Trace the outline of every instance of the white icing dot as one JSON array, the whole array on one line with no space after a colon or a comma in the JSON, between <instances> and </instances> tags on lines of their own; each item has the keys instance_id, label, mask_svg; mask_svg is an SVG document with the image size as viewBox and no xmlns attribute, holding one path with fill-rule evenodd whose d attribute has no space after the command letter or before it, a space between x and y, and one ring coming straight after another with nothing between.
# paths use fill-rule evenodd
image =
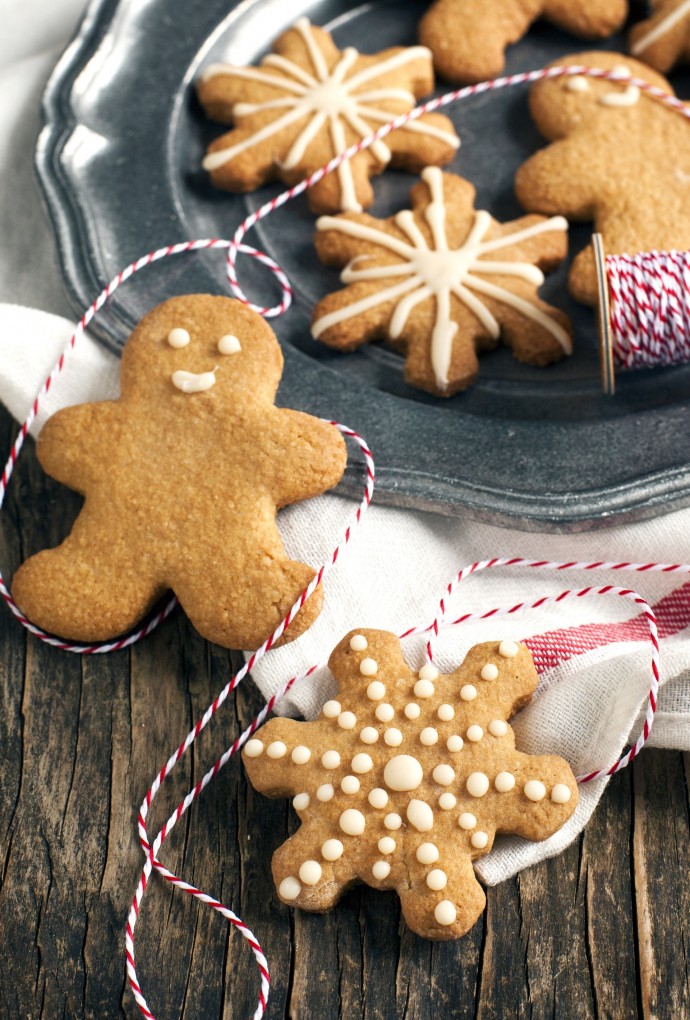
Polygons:
<instances>
[{"instance_id":1,"label":"white icing dot","mask_svg":"<svg viewBox=\"0 0 690 1020\"><path fill-rule=\"evenodd\" d=\"M390 874L391 868L390 864L385 861L376 861L372 867L372 873L374 878L378 880L384 880Z\"/></svg>"},{"instance_id":2,"label":"white icing dot","mask_svg":"<svg viewBox=\"0 0 690 1020\"><path fill-rule=\"evenodd\" d=\"M449 704L442 704L438 709L437 713L438 717L442 721L450 721L454 718L455 712L453 706Z\"/></svg>"},{"instance_id":3,"label":"white icing dot","mask_svg":"<svg viewBox=\"0 0 690 1020\"><path fill-rule=\"evenodd\" d=\"M451 810L456 806L457 798L451 792L445 792L440 795L438 802L440 808L444 810Z\"/></svg>"},{"instance_id":4,"label":"white icing dot","mask_svg":"<svg viewBox=\"0 0 690 1020\"><path fill-rule=\"evenodd\" d=\"M546 795L546 787L540 780L529 780L524 787L524 795L530 800L534 802L540 802Z\"/></svg>"},{"instance_id":5,"label":"white icing dot","mask_svg":"<svg viewBox=\"0 0 690 1020\"><path fill-rule=\"evenodd\" d=\"M340 785L343 792L347 794L356 794L360 789L360 781L356 776L348 775L343 778Z\"/></svg>"},{"instance_id":6,"label":"white icing dot","mask_svg":"<svg viewBox=\"0 0 690 1020\"><path fill-rule=\"evenodd\" d=\"M360 634L356 634L350 639L349 648L355 651L362 651L366 650L368 643L366 637Z\"/></svg>"},{"instance_id":7,"label":"white icing dot","mask_svg":"<svg viewBox=\"0 0 690 1020\"><path fill-rule=\"evenodd\" d=\"M487 792L489 788L489 779L483 772L473 772L468 777L466 783L466 787L471 796L478 798L483 797Z\"/></svg>"},{"instance_id":8,"label":"white icing dot","mask_svg":"<svg viewBox=\"0 0 690 1020\"><path fill-rule=\"evenodd\" d=\"M307 747L303 745L299 745L292 750L291 757L292 761L297 764L305 764L311 759L311 750Z\"/></svg>"},{"instance_id":9,"label":"white icing dot","mask_svg":"<svg viewBox=\"0 0 690 1020\"><path fill-rule=\"evenodd\" d=\"M273 741L268 746L266 750L267 756L272 759L279 759L285 756L287 752L287 748L284 742L280 741Z\"/></svg>"},{"instance_id":10,"label":"white icing dot","mask_svg":"<svg viewBox=\"0 0 690 1020\"><path fill-rule=\"evenodd\" d=\"M168 335L167 340L169 344L172 348L179 349L183 348L189 345L191 338L189 333L185 328L177 327L171 330Z\"/></svg>"},{"instance_id":11,"label":"white icing dot","mask_svg":"<svg viewBox=\"0 0 690 1020\"><path fill-rule=\"evenodd\" d=\"M388 814L384 819L384 824L387 829L391 830L395 830L399 829L402 823L402 820L399 814L393 812Z\"/></svg>"},{"instance_id":12,"label":"white icing dot","mask_svg":"<svg viewBox=\"0 0 690 1020\"><path fill-rule=\"evenodd\" d=\"M368 801L371 806L377 809L382 809L386 807L388 803L388 795L386 791L381 788L376 788L371 790L368 796Z\"/></svg>"},{"instance_id":13,"label":"white icing dot","mask_svg":"<svg viewBox=\"0 0 690 1020\"><path fill-rule=\"evenodd\" d=\"M417 759L409 755L396 755L386 765L384 771L384 782L389 789L397 791L410 791L416 789L421 783L423 779L423 768Z\"/></svg>"},{"instance_id":14,"label":"white icing dot","mask_svg":"<svg viewBox=\"0 0 690 1020\"><path fill-rule=\"evenodd\" d=\"M357 722L355 714L350 711L344 711L338 717L338 725L345 730L350 730L354 728Z\"/></svg>"},{"instance_id":15,"label":"white icing dot","mask_svg":"<svg viewBox=\"0 0 690 1020\"><path fill-rule=\"evenodd\" d=\"M302 883L311 886L316 885L322 877L322 869L320 864L316 861L312 860L308 860L303 863L299 870L299 877Z\"/></svg>"},{"instance_id":16,"label":"white icing dot","mask_svg":"<svg viewBox=\"0 0 690 1020\"><path fill-rule=\"evenodd\" d=\"M489 722L488 729L491 734L496 737L500 737L505 736L508 730L508 726L506 722L502 720L496 719Z\"/></svg>"},{"instance_id":17,"label":"white icing dot","mask_svg":"<svg viewBox=\"0 0 690 1020\"><path fill-rule=\"evenodd\" d=\"M436 845L429 842L420 844L416 852L416 857L419 862L426 865L432 864L438 861L440 855Z\"/></svg>"},{"instance_id":18,"label":"white icing dot","mask_svg":"<svg viewBox=\"0 0 690 1020\"><path fill-rule=\"evenodd\" d=\"M467 830L475 828L477 824L477 819L472 813L464 812L459 816L458 823L461 828Z\"/></svg>"},{"instance_id":19,"label":"white icing dot","mask_svg":"<svg viewBox=\"0 0 690 1020\"><path fill-rule=\"evenodd\" d=\"M359 774L364 774L369 772L373 767L373 762L371 757L365 753L358 753L353 758L351 762L351 767L353 771Z\"/></svg>"},{"instance_id":20,"label":"white icing dot","mask_svg":"<svg viewBox=\"0 0 690 1020\"><path fill-rule=\"evenodd\" d=\"M367 677L376 675L378 671L378 663L372 658L367 657L362 660L359 667L359 670L362 675Z\"/></svg>"},{"instance_id":21,"label":"white icing dot","mask_svg":"<svg viewBox=\"0 0 690 1020\"><path fill-rule=\"evenodd\" d=\"M454 923L457 916L457 912L453 903L447 899L437 904L434 911L434 915L437 923L443 926L448 926Z\"/></svg>"},{"instance_id":22,"label":"white icing dot","mask_svg":"<svg viewBox=\"0 0 690 1020\"><path fill-rule=\"evenodd\" d=\"M442 786L448 786L452 784L456 777L453 768L447 764L439 764L434 769L432 774L435 782Z\"/></svg>"},{"instance_id":23,"label":"white icing dot","mask_svg":"<svg viewBox=\"0 0 690 1020\"><path fill-rule=\"evenodd\" d=\"M247 743L244 749L245 755L250 758L254 758L260 756L264 749L264 745L262 741L258 739L250 739Z\"/></svg>"},{"instance_id":24,"label":"white icing dot","mask_svg":"<svg viewBox=\"0 0 690 1020\"><path fill-rule=\"evenodd\" d=\"M342 842L337 839L327 839L322 846L321 851L323 858L328 861L334 861L338 859L342 856L344 849Z\"/></svg>"},{"instance_id":25,"label":"white icing dot","mask_svg":"<svg viewBox=\"0 0 690 1020\"><path fill-rule=\"evenodd\" d=\"M555 784L551 793L551 801L558 804L565 804L571 799L571 790L566 784Z\"/></svg>"},{"instance_id":26,"label":"white icing dot","mask_svg":"<svg viewBox=\"0 0 690 1020\"><path fill-rule=\"evenodd\" d=\"M296 810L304 810L310 805L310 794L303 792L298 794L294 797L292 802L293 806Z\"/></svg>"},{"instance_id":27,"label":"white icing dot","mask_svg":"<svg viewBox=\"0 0 690 1020\"><path fill-rule=\"evenodd\" d=\"M467 739L473 742L479 742L483 738L484 732L481 726L474 724L469 727L468 728L466 733Z\"/></svg>"},{"instance_id":28,"label":"white icing dot","mask_svg":"<svg viewBox=\"0 0 690 1020\"><path fill-rule=\"evenodd\" d=\"M434 891L441 891L447 886L447 875L442 869L433 869L427 876L426 882L429 888Z\"/></svg>"},{"instance_id":29,"label":"white icing dot","mask_svg":"<svg viewBox=\"0 0 690 1020\"><path fill-rule=\"evenodd\" d=\"M419 736L420 742L425 746L433 746L438 740L438 733L436 729L432 727L426 727L421 732Z\"/></svg>"},{"instance_id":30,"label":"white icing dot","mask_svg":"<svg viewBox=\"0 0 690 1020\"><path fill-rule=\"evenodd\" d=\"M414 686L414 693L416 697L425 699L433 696L435 692L434 684L430 680L422 679L416 682Z\"/></svg>"},{"instance_id":31,"label":"white icing dot","mask_svg":"<svg viewBox=\"0 0 690 1020\"><path fill-rule=\"evenodd\" d=\"M450 752L455 753L461 751L464 745L464 742L461 736L457 735L451 735L448 739L446 743L447 748Z\"/></svg>"},{"instance_id":32,"label":"white icing dot","mask_svg":"<svg viewBox=\"0 0 690 1020\"><path fill-rule=\"evenodd\" d=\"M424 801L413 799L408 804L406 813L408 821L420 832L427 832L432 830L434 822L433 812L430 806Z\"/></svg>"},{"instance_id":33,"label":"white icing dot","mask_svg":"<svg viewBox=\"0 0 690 1020\"><path fill-rule=\"evenodd\" d=\"M324 768L332 770L338 767L341 762L341 755L335 750L328 750L322 755L321 762Z\"/></svg>"},{"instance_id":34,"label":"white icing dot","mask_svg":"<svg viewBox=\"0 0 690 1020\"><path fill-rule=\"evenodd\" d=\"M351 808L345 810L341 815L339 821L340 828L347 834L352 836L361 835L365 829L365 818L361 811Z\"/></svg>"},{"instance_id":35,"label":"white icing dot","mask_svg":"<svg viewBox=\"0 0 690 1020\"><path fill-rule=\"evenodd\" d=\"M323 714L326 718L335 718L341 713L341 704L336 700L329 700L324 705L322 710Z\"/></svg>"},{"instance_id":36,"label":"white icing dot","mask_svg":"<svg viewBox=\"0 0 690 1020\"><path fill-rule=\"evenodd\" d=\"M519 649L519 645L515 642L509 639L504 639L499 646L498 653L504 658L514 658L518 655Z\"/></svg>"},{"instance_id":37,"label":"white icing dot","mask_svg":"<svg viewBox=\"0 0 690 1020\"><path fill-rule=\"evenodd\" d=\"M495 787L498 792L503 793L508 792L515 787L515 778L513 774L506 771L502 771L496 775L494 782Z\"/></svg>"},{"instance_id":38,"label":"white icing dot","mask_svg":"<svg viewBox=\"0 0 690 1020\"><path fill-rule=\"evenodd\" d=\"M485 849L488 844L489 838L487 833L479 830L472 834L470 842L471 841L472 846L478 849Z\"/></svg>"},{"instance_id":39,"label":"white icing dot","mask_svg":"<svg viewBox=\"0 0 690 1020\"><path fill-rule=\"evenodd\" d=\"M460 693L461 700L468 702L474 700L477 696L477 688L470 684L462 686Z\"/></svg>"},{"instance_id":40,"label":"white icing dot","mask_svg":"<svg viewBox=\"0 0 690 1020\"><path fill-rule=\"evenodd\" d=\"M301 891L301 886L298 880L294 876L289 876L282 880L279 886L279 894L282 899L290 901L296 899L299 895Z\"/></svg>"},{"instance_id":41,"label":"white icing dot","mask_svg":"<svg viewBox=\"0 0 690 1020\"><path fill-rule=\"evenodd\" d=\"M493 681L497 679L499 674L497 666L492 663L486 663L483 667L480 674L481 678L486 681Z\"/></svg>"},{"instance_id":42,"label":"white icing dot","mask_svg":"<svg viewBox=\"0 0 690 1020\"><path fill-rule=\"evenodd\" d=\"M415 703L408 703L405 707L404 712L405 716L410 720L414 720L418 718L420 714L420 707Z\"/></svg>"},{"instance_id":43,"label":"white icing dot","mask_svg":"<svg viewBox=\"0 0 690 1020\"><path fill-rule=\"evenodd\" d=\"M322 784L317 788L316 795L317 799L322 802L328 802L334 797L334 787L330 784Z\"/></svg>"},{"instance_id":44,"label":"white icing dot","mask_svg":"<svg viewBox=\"0 0 690 1020\"><path fill-rule=\"evenodd\" d=\"M381 701L385 695L386 691L384 684L380 681L373 681L368 685L367 692L367 697L373 701Z\"/></svg>"},{"instance_id":45,"label":"white icing dot","mask_svg":"<svg viewBox=\"0 0 690 1020\"><path fill-rule=\"evenodd\" d=\"M386 730L384 734L384 740L386 744L391 747L399 747L403 740L403 735L399 729L392 727Z\"/></svg>"},{"instance_id":46,"label":"white icing dot","mask_svg":"<svg viewBox=\"0 0 690 1020\"><path fill-rule=\"evenodd\" d=\"M419 670L418 675L419 679L424 680L433 681L437 679L439 675L439 672L435 665L431 663L427 663Z\"/></svg>"},{"instance_id":47,"label":"white icing dot","mask_svg":"<svg viewBox=\"0 0 690 1020\"><path fill-rule=\"evenodd\" d=\"M384 854L390 854L394 852L397 846L396 842L391 836L383 836L378 842L378 851Z\"/></svg>"},{"instance_id":48,"label":"white icing dot","mask_svg":"<svg viewBox=\"0 0 690 1020\"><path fill-rule=\"evenodd\" d=\"M241 352L241 345L239 339L235 336L231 334L226 334L219 339L217 347L220 353L224 355L231 355Z\"/></svg>"},{"instance_id":49,"label":"white icing dot","mask_svg":"<svg viewBox=\"0 0 690 1020\"><path fill-rule=\"evenodd\" d=\"M366 744L370 745L377 742L379 734L377 730L373 727L364 727L360 733L360 740Z\"/></svg>"},{"instance_id":50,"label":"white icing dot","mask_svg":"<svg viewBox=\"0 0 690 1020\"><path fill-rule=\"evenodd\" d=\"M375 710L375 715L378 720L384 723L390 722L393 718L395 714L395 710L391 704L379 704Z\"/></svg>"}]
</instances>

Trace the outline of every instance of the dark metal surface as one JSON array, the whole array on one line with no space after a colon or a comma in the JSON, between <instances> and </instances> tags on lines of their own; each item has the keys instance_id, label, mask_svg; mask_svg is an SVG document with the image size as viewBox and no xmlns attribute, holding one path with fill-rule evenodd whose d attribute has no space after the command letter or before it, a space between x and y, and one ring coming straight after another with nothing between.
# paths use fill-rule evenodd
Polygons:
<instances>
[{"instance_id":1,"label":"dark metal surface","mask_svg":"<svg viewBox=\"0 0 690 1020\"><path fill-rule=\"evenodd\" d=\"M544 370L519 365L506 350L483 357L478 384L470 391L443 402L410 389L403 383L401 358L379 345L351 355L340 355L312 342L307 327L314 300L338 286L337 274L318 265L311 243L314 219L301 198L265 220L247 240L278 259L297 292L294 306L274 325L287 360L279 402L344 422L362 432L375 450L379 475L377 501L461 515L524 529L579 530L659 514L690 503L690 366L619 377L615 398L601 395L594 312L576 305L565 295L565 266L548 281L542 294L574 316L576 352L566 363ZM190 238L232 235L242 218L281 188L270 186L251 196L231 196L212 189L199 167L205 144L222 129L207 123L194 97L193 83L202 66L221 57L247 63L260 58L273 37L302 13L333 30L337 44L357 44L365 52L412 41L423 4L380 1L356 6L346 0L243 0L93 0L79 33L56 68L45 95L45 126L38 145L37 166L57 235L65 279L76 311L82 311L118 269L158 246ZM524 88L478 98L449 108L464 143L452 167L477 184L479 205L504 220L521 215L512 190L513 172L541 143L528 115ZM117 349L134 323L154 304L180 292L227 292L222 253L177 257L145 270L116 293L96 324L102 340ZM584 45L554 30L539 25L510 54L509 71L533 68ZM374 214L385 215L404 204L413 177L391 171L377 181ZM240 265L240 279L251 298L268 304L275 294L270 274L256 265ZM343 483L347 491L360 492L359 472L352 468ZM573 252L588 242L587 229L572 230ZM687 77L675 80L680 95L688 94ZM607 42L608 49L623 46L620 39Z\"/></svg>"}]
</instances>

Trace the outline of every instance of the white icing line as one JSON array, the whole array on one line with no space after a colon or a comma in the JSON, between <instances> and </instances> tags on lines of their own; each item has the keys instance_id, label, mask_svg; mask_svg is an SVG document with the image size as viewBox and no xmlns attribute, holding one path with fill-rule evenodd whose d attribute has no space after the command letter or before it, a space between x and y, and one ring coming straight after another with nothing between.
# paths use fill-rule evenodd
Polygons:
<instances>
[{"instance_id":1,"label":"white icing line","mask_svg":"<svg viewBox=\"0 0 690 1020\"><path fill-rule=\"evenodd\" d=\"M308 19L303 17L298 19L294 27L300 34L305 44L310 59L317 77L321 81L325 81L328 77L328 68L323 53L317 45L314 39L311 25Z\"/></svg>"},{"instance_id":2,"label":"white icing line","mask_svg":"<svg viewBox=\"0 0 690 1020\"><path fill-rule=\"evenodd\" d=\"M406 293L421 282L420 277L414 276L402 283L366 297L350 305L344 310L337 310L323 316L316 321L312 327L312 334L316 339L331 326L340 322L346 318L350 318L388 301L396 298ZM343 315L342 311L346 311L348 315Z\"/></svg>"},{"instance_id":3,"label":"white icing line","mask_svg":"<svg viewBox=\"0 0 690 1020\"><path fill-rule=\"evenodd\" d=\"M391 70L413 60L422 58L428 61L431 67L431 51L425 47L416 46L407 48L385 60L372 65L362 70L348 80L350 90L355 89L363 83L386 74Z\"/></svg>"},{"instance_id":4,"label":"white icing line","mask_svg":"<svg viewBox=\"0 0 690 1020\"><path fill-rule=\"evenodd\" d=\"M201 80L204 84L211 78L219 75L230 76L257 82L291 92L302 97L307 91L303 85L285 78L265 74L260 68L244 67L238 67L228 64L214 64L207 68L201 76Z\"/></svg>"},{"instance_id":5,"label":"white icing line","mask_svg":"<svg viewBox=\"0 0 690 1020\"><path fill-rule=\"evenodd\" d=\"M298 65L279 54L268 54L261 63L264 65L274 66L284 71L292 76L308 88L312 88L318 84L317 79L315 78Z\"/></svg>"},{"instance_id":6,"label":"white icing line","mask_svg":"<svg viewBox=\"0 0 690 1020\"><path fill-rule=\"evenodd\" d=\"M254 147L300 119L308 115L308 111L298 106L274 121L266 125L257 132L240 142L227 148L209 153L202 162L203 168L209 171L217 169L233 159L242 152Z\"/></svg>"},{"instance_id":7,"label":"white icing line","mask_svg":"<svg viewBox=\"0 0 690 1020\"><path fill-rule=\"evenodd\" d=\"M683 0L674 10L664 17L644 35L639 38L631 48L631 52L636 55L641 53L669 31L687 15L690 14L690 0Z\"/></svg>"}]
</instances>

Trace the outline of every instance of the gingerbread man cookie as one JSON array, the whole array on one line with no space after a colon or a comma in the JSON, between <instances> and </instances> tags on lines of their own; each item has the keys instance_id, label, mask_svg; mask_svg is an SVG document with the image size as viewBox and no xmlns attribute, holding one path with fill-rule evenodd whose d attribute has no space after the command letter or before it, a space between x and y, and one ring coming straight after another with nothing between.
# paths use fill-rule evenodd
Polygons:
<instances>
[{"instance_id":1,"label":"gingerbread man cookie","mask_svg":"<svg viewBox=\"0 0 690 1020\"><path fill-rule=\"evenodd\" d=\"M690 125L685 118L633 86L576 75L537 83L530 94L530 109L540 132L552 143L526 161L516 175L516 194L526 210L548 214L559 213L573 220L592 221L603 237L607 254L630 254L653 250L686 249L690 246ZM633 75L671 94L672 88L665 79L645 65L616 53L590 52L561 58L555 65L583 65ZM586 304L597 305L598 295L594 258L590 245L573 260L568 286L575 297Z\"/></svg>"},{"instance_id":2,"label":"gingerbread man cookie","mask_svg":"<svg viewBox=\"0 0 690 1020\"><path fill-rule=\"evenodd\" d=\"M567 763L554 755L534 756L519 752L508 719L530 700L538 681L529 650L509 640L476 645L454 673L443 676L429 663L416 673L404 661L398 639L391 633L366 629L343 638L328 661L340 688L339 696L323 705L323 718L310 723L274 718L247 743L242 756L253 787L271 797L294 795L293 804L301 820L300 829L274 853L272 871L281 901L312 911L326 911L356 882L398 891L407 925L421 937L453 940L469 930L483 910L486 898L473 872L472 861L491 850L496 833L514 833L530 840L543 840L558 830L572 814L578 802L577 784Z\"/></svg>"},{"instance_id":3,"label":"gingerbread man cookie","mask_svg":"<svg viewBox=\"0 0 690 1020\"><path fill-rule=\"evenodd\" d=\"M248 192L277 177L292 186L395 117L416 107L418 99L432 91L434 84L430 52L425 47L399 47L364 56L351 47L339 52L329 33L303 18L275 41L273 53L265 58L258 68L217 64L206 69L197 87L200 100L209 117L236 127L212 143L203 164L215 185L226 190ZM441 114L428 114L405 125L344 163L307 191L310 208L317 213L361 209L374 201L369 177L390 165L415 171L430 163L442 165L450 161L460 143L451 121Z\"/></svg>"},{"instance_id":4,"label":"gingerbread man cookie","mask_svg":"<svg viewBox=\"0 0 690 1020\"><path fill-rule=\"evenodd\" d=\"M199 632L211 641L237 649L257 647L274 629L315 574L310 567L287 558L276 524L276 509L328 490L340 480L347 458L342 438L333 427L304 413L276 408L274 400L282 369L282 354L273 332L262 317L234 299L204 295L175 297L152 310L135 329L123 351L119 400L65 408L46 422L37 444L38 457L48 474L87 497L71 533L58 548L40 552L22 564L13 581L13 597L27 617L44 629L69 639L88 642L109 639L131 629L170 588ZM318 588L291 624L287 638L297 637L317 617L322 599Z\"/></svg>"},{"instance_id":5,"label":"gingerbread man cookie","mask_svg":"<svg viewBox=\"0 0 690 1020\"><path fill-rule=\"evenodd\" d=\"M468 181L430 166L411 192L412 208L382 221L362 213L319 218L315 243L320 258L329 266L345 267L341 277L347 288L326 296L315 308L312 323L313 337L335 348L349 352L369 340L387 338L405 354L405 381L438 396L449 396L469 386L476 378L478 367L476 350L492 349L502 339L521 361L542 365L556 361L571 350L570 322L563 313L538 300L537 289L544 281L543 271L554 269L567 253L567 222L562 218L531 217L501 225L485 211L474 211L475 189Z\"/></svg>"},{"instance_id":6,"label":"gingerbread man cookie","mask_svg":"<svg viewBox=\"0 0 690 1020\"><path fill-rule=\"evenodd\" d=\"M432 51L435 69L446 79L456 82L476 82L496 77L504 70L506 47L522 38L536 19L544 18L556 26L583 38L606 38L622 26L628 14L628 0L437 0L420 22L419 40Z\"/></svg>"},{"instance_id":7,"label":"gingerbread man cookie","mask_svg":"<svg viewBox=\"0 0 690 1020\"><path fill-rule=\"evenodd\" d=\"M690 58L690 0L652 0L652 16L635 25L630 34L630 50L633 55L661 72L667 73L679 62L688 62Z\"/></svg>"}]
</instances>

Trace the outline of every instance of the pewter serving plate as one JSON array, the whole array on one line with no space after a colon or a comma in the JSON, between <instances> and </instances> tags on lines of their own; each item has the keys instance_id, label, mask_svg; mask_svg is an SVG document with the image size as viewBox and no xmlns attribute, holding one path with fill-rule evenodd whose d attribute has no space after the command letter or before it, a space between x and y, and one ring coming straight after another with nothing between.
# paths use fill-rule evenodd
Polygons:
<instances>
[{"instance_id":1,"label":"pewter serving plate","mask_svg":"<svg viewBox=\"0 0 690 1020\"><path fill-rule=\"evenodd\" d=\"M570 301L565 292L566 266L550 279L541 293L574 317L576 351L571 359L545 370L519 365L505 349L482 357L479 380L470 391L448 400L433 399L404 385L400 356L376 344L349 356L330 351L311 340L308 325L312 304L339 284L337 274L318 265L311 243L314 221L302 197L263 221L246 239L279 261L295 287L295 303L281 319L272 320L287 361L278 402L346 423L364 435L377 455L377 501L467 516L524 529L575 530L655 515L690 503L690 366L620 376L615 398L601 395L594 313ZM57 66L45 94L45 127L38 145L37 166L58 239L64 275L76 312L82 312L117 271L154 248L190 238L230 237L247 214L283 188L274 185L249 196L234 196L212 189L199 165L207 142L223 129L206 121L194 95L194 81L205 64L222 59L246 64L260 59L274 38L301 14L330 29L340 47L353 44L366 52L415 41L415 27L425 4L383 0L356 5L345 0L122 0L93 0L77 36ZM449 106L463 142L453 166L477 185L479 205L505 221L521 214L513 194L512 177L522 161L543 144L528 116L526 90L521 87ZM145 311L171 295L188 292L227 293L222 252L173 257L143 271L117 291L96 323L102 340L116 350ZM560 55L585 49L588 45L540 24L509 53L509 71L533 69ZM405 204L413 176L389 171L376 181L375 215L388 215ZM238 266L242 285L256 303L272 304L277 294L271 273L253 263ZM351 466L343 483L346 492L360 494L361 474ZM585 227L570 232L574 252L589 241ZM690 95L689 79L680 75L673 79L680 95ZM607 48L623 48L622 37L607 42Z\"/></svg>"}]
</instances>

